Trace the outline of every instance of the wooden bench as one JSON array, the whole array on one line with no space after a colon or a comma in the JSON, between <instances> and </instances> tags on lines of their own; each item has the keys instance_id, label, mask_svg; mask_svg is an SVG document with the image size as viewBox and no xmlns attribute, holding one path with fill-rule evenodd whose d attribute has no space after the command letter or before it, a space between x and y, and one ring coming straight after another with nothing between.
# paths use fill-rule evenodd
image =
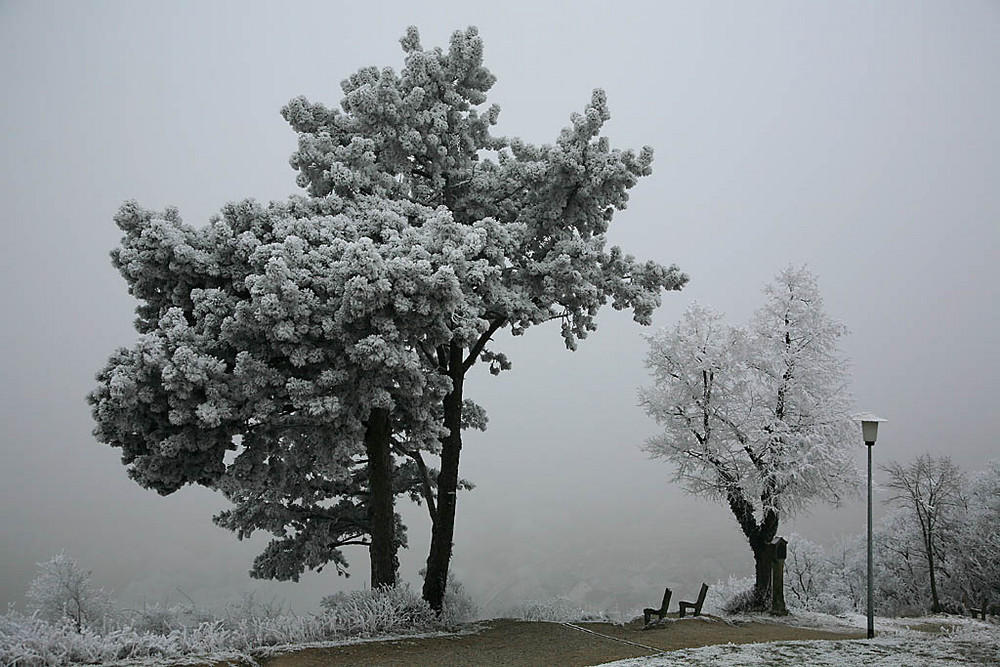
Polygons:
<instances>
[{"instance_id":1,"label":"wooden bench","mask_svg":"<svg viewBox=\"0 0 1000 667\"><path fill-rule=\"evenodd\" d=\"M698 596L697 601L693 603L684 601L679 601L679 617L684 617L686 614L686 610L689 609L693 611L693 616L699 616L709 587L707 584L703 583Z\"/></svg>"},{"instance_id":2,"label":"wooden bench","mask_svg":"<svg viewBox=\"0 0 1000 667\"><path fill-rule=\"evenodd\" d=\"M670 588L666 588L664 594L660 609L646 608L643 610L644 618L644 625L647 626L650 624L652 614L656 613L661 621L667 613L672 592Z\"/></svg>"}]
</instances>

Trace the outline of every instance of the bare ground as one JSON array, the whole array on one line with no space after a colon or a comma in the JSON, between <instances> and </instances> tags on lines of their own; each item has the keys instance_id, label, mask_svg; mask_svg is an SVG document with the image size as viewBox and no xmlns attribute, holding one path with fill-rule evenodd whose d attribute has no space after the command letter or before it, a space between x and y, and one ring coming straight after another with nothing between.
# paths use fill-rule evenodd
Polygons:
<instances>
[{"instance_id":1,"label":"bare ground","mask_svg":"<svg viewBox=\"0 0 1000 667\"><path fill-rule=\"evenodd\" d=\"M268 667L304 667L366 665L405 665L413 667L448 665L495 665L518 666L555 665L593 665L627 658L647 656L663 651L726 643L750 643L792 640L838 639L864 638L864 633L840 633L781 625L752 622L734 625L711 615L668 622L663 626L643 632L639 618L624 626L602 623L583 623L567 624L500 619L481 622L477 633L443 637L398 639L335 647L306 649L270 658L264 664Z\"/></svg>"}]
</instances>

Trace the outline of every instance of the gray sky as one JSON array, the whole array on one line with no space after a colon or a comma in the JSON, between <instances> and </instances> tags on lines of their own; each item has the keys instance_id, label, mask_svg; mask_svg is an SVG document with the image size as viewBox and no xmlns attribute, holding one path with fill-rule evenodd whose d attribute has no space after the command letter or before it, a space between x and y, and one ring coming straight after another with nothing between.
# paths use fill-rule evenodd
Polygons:
<instances>
[{"instance_id":1,"label":"gray sky","mask_svg":"<svg viewBox=\"0 0 1000 667\"><path fill-rule=\"evenodd\" d=\"M828 312L852 329L843 349L852 360L857 406L886 416L875 457L907 459L923 451L948 454L969 471L998 455L1000 235L1000 5L994 2L574 2L563 7L536 2L268 3L0 2L0 108L2 261L0 265L0 606L20 599L37 563L65 548L130 605L142 599L180 601L178 588L207 605L256 589L307 610L332 589L365 585L366 554L351 551L354 578L309 574L301 584L265 585L245 575L265 540L241 543L209 521L223 503L207 490L190 488L164 499L128 481L116 451L93 441L86 395L110 352L133 341L133 301L107 257L120 235L111 218L123 199L134 198L150 209L176 204L187 222L202 224L229 199L280 199L297 190L287 161L296 139L278 112L296 94L336 105L340 80L362 65L401 66L399 39L408 24L420 27L424 46L445 45L452 30L477 24L485 41L487 65L499 79L490 98L503 108L497 133L550 142L598 86L607 89L613 117L606 130L615 146L656 148L655 173L634 188L629 209L616 217L610 239L640 257L678 263L692 278L684 292L666 295L655 326L672 325L693 298L744 321L761 301L760 287L789 262L807 263L818 276ZM595 334L569 354L554 327L537 329L507 345L515 370L498 378L474 374L467 392L490 411L490 430L468 435L461 472L479 487L460 498L454 569L491 610L519 597L581 592L579 582L607 591L640 590L672 583L681 593L732 571L752 575L750 553L726 509L692 500L670 484L667 464L646 460L637 446L657 429L635 404L646 345L628 315L606 311ZM854 503L785 525L823 543L863 529L863 504ZM414 583L428 544L428 519L418 509L406 510L411 544L401 573Z\"/></svg>"}]
</instances>

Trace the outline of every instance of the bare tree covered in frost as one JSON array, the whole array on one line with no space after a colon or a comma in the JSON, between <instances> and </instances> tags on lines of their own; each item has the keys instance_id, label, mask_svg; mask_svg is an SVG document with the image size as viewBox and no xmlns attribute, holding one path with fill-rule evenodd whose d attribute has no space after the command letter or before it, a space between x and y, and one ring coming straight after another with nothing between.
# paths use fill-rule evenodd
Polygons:
<instances>
[{"instance_id":1,"label":"bare tree covered in frost","mask_svg":"<svg viewBox=\"0 0 1000 667\"><path fill-rule=\"evenodd\" d=\"M92 625L101 621L113 610L113 604L108 594L101 588L96 588L93 584L90 572L83 570L76 560L64 554L59 554L47 561L38 564L39 574L30 584L26 595L29 609L47 621L56 622L65 619L71 620L77 631L81 631L85 625Z\"/></svg>"},{"instance_id":2,"label":"bare tree covered in frost","mask_svg":"<svg viewBox=\"0 0 1000 667\"><path fill-rule=\"evenodd\" d=\"M625 208L630 187L651 171L652 151L615 150L600 132L610 113L601 90L551 145L489 136L499 107L480 109L495 78L482 64L483 46L475 27L453 33L449 51L422 49L415 27L400 40L406 57L402 71L364 67L343 81L340 110L296 97L281 111L300 138L291 162L309 196L263 207L251 201L230 205L204 229L188 227L172 211L156 214L127 203L116 219L126 236L113 258L139 301L139 344L112 357L91 397L98 439L123 450L123 459L136 481L167 494L190 482L222 490L236 505L216 520L243 535L264 528L277 537L255 563L254 576L289 578L332 561L343 570L342 545L366 543L372 555L372 584L393 582L395 547L402 543L402 528L392 516L393 493L409 493L426 501L433 528L423 594L440 611L452 552L463 426L485 426L485 412L465 399L464 376L481 359L496 373L511 367L505 356L490 346L493 335L505 327L519 335L532 325L558 320L568 349L595 328L595 314L609 299L616 309L630 308L639 324L647 324L663 289L679 289L687 279L674 267L638 262L616 247L606 248L605 233L615 211ZM423 462L426 453L440 456L439 473Z\"/></svg>"},{"instance_id":3,"label":"bare tree covered in frost","mask_svg":"<svg viewBox=\"0 0 1000 667\"><path fill-rule=\"evenodd\" d=\"M806 268L787 267L765 289L765 302L746 329L727 325L719 313L695 303L672 330L665 329L650 337L646 364L653 377L653 386L640 390L640 404L665 430L643 446L651 456L666 459L675 466L674 478L689 492L726 503L746 536L755 558L755 596L762 605L770 586L770 564L766 552L783 516L790 516L817 501L838 502L843 493L855 490L859 479L849 449L856 438L849 417L847 363L839 356L838 343L846 328L826 315L815 278Z\"/></svg>"},{"instance_id":4,"label":"bare tree covered in frost","mask_svg":"<svg viewBox=\"0 0 1000 667\"><path fill-rule=\"evenodd\" d=\"M989 462L986 469L975 474L968 486L965 498L966 504L963 520L957 532L956 557L956 576L963 598L978 606L984 619L990 605L1000 604L1000 459Z\"/></svg>"},{"instance_id":5,"label":"bare tree covered in frost","mask_svg":"<svg viewBox=\"0 0 1000 667\"><path fill-rule=\"evenodd\" d=\"M891 462L882 468L890 475L884 486L892 492L890 499L911 514L920 530L922 558L926 559L933 613L943 611L938 589L938 575L945 559L949 540L944 536L956 528L964 504L963 495L964 477L959 468L947 457L933 457L925 453L906 466L896 462Z\"/></svg>"}]
</instances>

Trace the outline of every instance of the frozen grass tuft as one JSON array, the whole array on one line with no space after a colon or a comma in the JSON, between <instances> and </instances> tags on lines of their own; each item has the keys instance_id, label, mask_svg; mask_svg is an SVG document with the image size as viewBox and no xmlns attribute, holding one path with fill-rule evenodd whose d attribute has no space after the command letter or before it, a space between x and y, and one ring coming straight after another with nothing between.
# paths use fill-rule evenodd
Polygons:
<instances>
[{"instance_id":1,"label":"frozen grass tuft","mask_svg":"<svg viewBox=\"0 0 1000 667\"><path fill-rule=\"evenodd\" d=\"M522 602L512 609L508 615L512 618L528 621L575 622L602 622L623 625L638 614L635 610L623 611L616 609L604 609L600 610L586 609L583 605L576 603L565 597L557 597L544 600L535 600Z\"/></svg>"}]
</instances>

